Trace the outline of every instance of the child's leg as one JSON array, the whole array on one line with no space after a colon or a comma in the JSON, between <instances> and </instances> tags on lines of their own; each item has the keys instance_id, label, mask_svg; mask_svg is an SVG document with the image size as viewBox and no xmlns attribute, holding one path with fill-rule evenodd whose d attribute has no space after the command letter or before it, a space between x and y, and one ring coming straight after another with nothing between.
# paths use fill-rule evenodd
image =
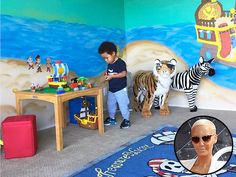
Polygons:
<instances>
[{"instance_id":1,"label":"child's leg","mask_svg":"<svg viewBox=\"0 0 236 177\"><path fill-rule=\"evenodd\" d=\"M127 88L125 88L117 92L115 92L115 96L117 101L122 114L122 117L127 120L129 120L130 112L129 114L129 109L128 104L129 106L129 100L127 92Z\"/></svg>"},{"instance_id":2,"label":"child's leg","mask_svg":"<svg viewBox=\"0 0 236 177\"><path fill-rule=\"evenodd\" d=\"M114 93L113 93L109 91L108 90L107 103L108 113L110 118L113 119L115 119L115 115L117 106L116 103L116 99Z\"/></svg>"}]
</instances>

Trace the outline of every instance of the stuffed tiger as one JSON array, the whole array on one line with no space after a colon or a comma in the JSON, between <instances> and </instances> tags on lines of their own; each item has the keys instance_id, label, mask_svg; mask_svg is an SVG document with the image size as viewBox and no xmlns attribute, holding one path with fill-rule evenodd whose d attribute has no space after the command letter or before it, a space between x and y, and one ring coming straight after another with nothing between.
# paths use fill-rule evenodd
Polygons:
<instances>
[{"instance_id":1,"label":"stuffed tiger","mask_svg":"<svg viewBox=\"0 0 236 177\"><path fill-rule=\"evenodd\" d=\"M154 66L153 71L140 71L135 74L133 82L133 92L134 96L133 103L133 107L135 111L140 111L142 116L146 118L151 117L152 114L150 110L152 106L155 96L159 97L160 103L160 115L168 115L169 111L167 103L168 92L171 84L172 82L172 77L175 75L176 71L176 67L177 61L174 59L169 60L169 61L156 59L155 62Z\"/></svg>"}]
</instances>

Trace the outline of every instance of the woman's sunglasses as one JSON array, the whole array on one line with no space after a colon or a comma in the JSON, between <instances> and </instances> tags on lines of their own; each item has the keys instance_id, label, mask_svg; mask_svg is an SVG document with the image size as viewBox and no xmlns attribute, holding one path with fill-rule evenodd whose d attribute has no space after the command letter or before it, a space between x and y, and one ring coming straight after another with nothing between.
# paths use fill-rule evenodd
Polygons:
<instances>
[{"instance_id":1,"label":"woman's sunglasses","mask_svg":"<svg viewBox=\"0 0 236 177\"><path fill-rule=\"evenodd\" d=\"M205 135L207 136L197 137L198 136L192 137L192 142L196 143L196 144L200 142L200 139L202 139L202 141L206 143L210 141L212 136L214 135Z\"/></svg>"}]
</instances>

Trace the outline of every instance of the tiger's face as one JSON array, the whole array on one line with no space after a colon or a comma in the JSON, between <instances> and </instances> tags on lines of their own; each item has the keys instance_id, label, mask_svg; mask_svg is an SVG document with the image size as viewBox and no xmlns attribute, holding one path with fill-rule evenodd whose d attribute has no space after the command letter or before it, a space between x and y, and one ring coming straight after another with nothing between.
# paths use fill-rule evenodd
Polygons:
<instances>
[{"instance_id":1,"label":"tiger's face","mask_svg":"<svg viewBox=\"0 0 236 177\"><path fill-rule=\"evenodd\" d=\"M170 61L166 60L162 60L162 61L158 59L157 60L156 58L154 67L153 69L153 73L156 77L161 78L170 78L174 76L176 72L176 67L177 61L174 59L168 60Z\"/></svg>"}]
</instances>

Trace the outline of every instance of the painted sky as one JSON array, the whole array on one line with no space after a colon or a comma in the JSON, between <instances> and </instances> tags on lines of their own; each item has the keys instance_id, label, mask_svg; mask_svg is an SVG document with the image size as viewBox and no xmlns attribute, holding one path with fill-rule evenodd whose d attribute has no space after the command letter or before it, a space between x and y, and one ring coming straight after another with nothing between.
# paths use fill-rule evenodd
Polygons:
<instances>
[{"instance_id":1,"label":"painted sky","mask_svg":"<svg viewBox=\"0 0 236 177\"><path fill-rule=\"evenodd\" d=\"M1 14L23 17L31 17L36 19L45 20L51 21L56 20L72 23L78 23L82 24L103 26L110 27L115 27L123 29L124 27L124 0L1 0Z\"/></svg>"},{"instance_id":2,"label":"painted sky","mask_svg":"<svg viewBox=\"0 0 236 177\"><path fill-rule=\"evenodd\" d=\"M167 1L163 0L125 0L125 21L126 29L128 29L143 26L150 26L162 24L163 25L169 25L181 23L195 23L195 19L194 15L197 8L201 3L201 0L171 0ZM218 0L223 6L224 10L229 10L235 6L235 0Z\"/></svg>"},{"instance_id":3,"label":"painted sky","mask_svg":"<svg viewBox=\"0 0 236 177\"><path fill-rule=\"evenodd\" d=\"M168 1L160 0L101 0L49 0L45 0L1 0L1 14L24 17L30 17L42 20L58 20L68 22L99 26L114 27L122 29L129 29L142 26L151 26L160 24L167 25L182 23L195 23L194 14L196 9L201 2L201 0L172 0ZM229 9L233 8L235 4L235 0L219 0L225 9Z\"/></svg>"}]
</instances>

